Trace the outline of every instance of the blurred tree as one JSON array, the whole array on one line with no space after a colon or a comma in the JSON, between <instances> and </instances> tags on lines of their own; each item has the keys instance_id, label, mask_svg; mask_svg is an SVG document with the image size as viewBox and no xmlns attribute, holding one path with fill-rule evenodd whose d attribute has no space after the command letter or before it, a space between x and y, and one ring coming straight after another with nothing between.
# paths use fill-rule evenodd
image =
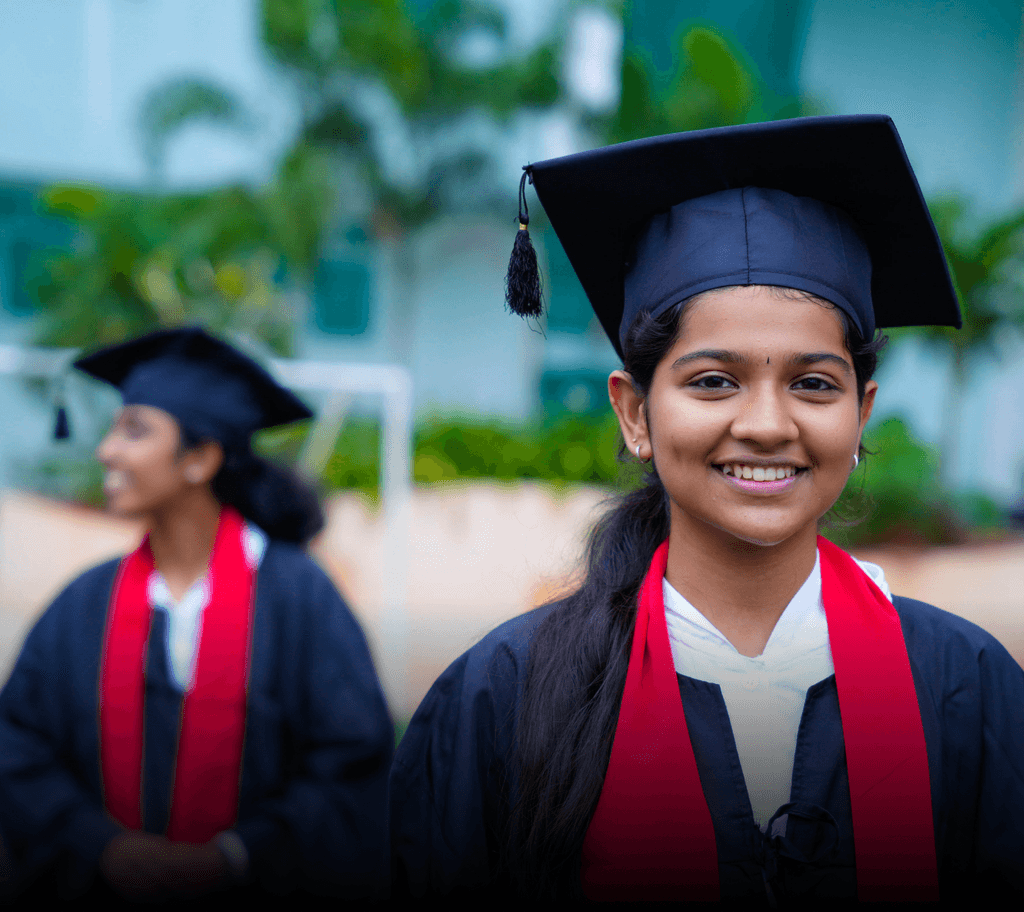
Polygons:
<instances>
[{"instance_id":1,"label":"blurred tree","mask_svg":"<svg viewBox=\"0 0 1024 912\"><path fill-rule=\"evenodd\" d=\"M80 346L116 341L157 326L199 321L215 329L249 333L280 352L290 352L296 315L287 287L309 288L327 233L360 224L394 252L399 281L406 286L394 295L393 348L400 361L408 352L412 328L407 306L413 277L409 233L442 212L485 209L509 200L515 189L498 176L496 158L516 113L553 104L559 96L557 46L550 42L518 56L510 46L504 13L480 0L405 2L396 0L262 0L264 43L299 88L302 123L297 142L283 158L272 185L257 191L238 186L192 195L142 195L67 186L50 188L42 201L45 211L71 220L80 235L74 251L53 254L32 287L43 308L36 341L46 345ZM175 132L200 119L244 132L252 117L227 89L199 79L184 78L162 85L148 95L140 110L140 135L154 184L159 187L166 147Z\"/></svg>"},{"instance_id":2,"label":"blurred tree","mask_svg":"<svg viewBox=\"0 0 1024 912\"><path fill-rule=\"evenodd\" d=\"M679 29L676 38L677 51L672 55L673 66L668 74L658 74L649 53L641 46L628 46L623 58L621 102L608 127L609 141L618 142L666 133L708 128L816 113L811 102L797 98L777 95L768 89L754 62L729 32L710 23L696 23Z\"/></svg>"},{"instance_id":3,"label":"blurred tree","mask_svg":"<svg viewBox=\"0 0 1024 912\"><path fill-rule=\"evenodd\" d=\"M81 347L109 343L161 326L201 323L219 331L260 339L282 355L291 351L294 316L275 279L284 258L308 270L310 247L299 226L308 204L300 190L302 182L277 183L259 194L237 186L200 194L161 196L113 192L92 187L54 186L45 192L40 203L48 214L69 219L78 231L73 249L51 252L31 287L42 308L34 337L42 345Z\"/></svg>"},{"instance_id":4,"label":"blurred tree","mask_svg":"<svg viewBox=\"0 0 1024 912\"><path fill-rule=\"evenodd\" d=\"M948 491L956 488L953 477L957 463L966 388L972 373L985 359L999 358L999 341L1007 333L1024 331L1024 300L1021 295L1024 275L1024 209L980 226L970 218L969 204L960 196L948 196L931 202L930 207L961 302L964 326L959 331L937 327L899 331L895 338L918 337L947 360L950 370L950 389L945 401L940 447L943 455L942 479Z\"/></svg>"},{"instance_id":5,"label":"blurred tree","mask_svg":"<svg viewBox=\"0 0 1024 912\"><path fill-rule=\"evenodd\" d=\"M163 84L150 91L142 103L139 115L139 125L143 148L154 189L158 189L163 181L164 162L168 143L179 130L198 121L211 123L245 133L251 132L252 126L250 115L236 98L224 88L200 78L182 77Z\"/></svg>"},{"instance_id":6,"label":"blurred tree","mask_svg":"<svg viewBox=\"0 0 1024 912\"><path fill-rule=\"evenodd\" d=\"M499 171L500 155L516 115L525 110L549 107L559 99L558 48L552 41L523 54L512 48L504 12L481 0L346 0L263 0L263 35L270 52L293 75L302 99L303 126L293 155L329 153L339 197L334 222L361 222L375 239L390 250L400 288L392 297L390 336L393 357L402 362L410 358L413 266L410 238L414 230L444 212L481 211L507 203L515 189Z\"/></svg>"}]
</instances>

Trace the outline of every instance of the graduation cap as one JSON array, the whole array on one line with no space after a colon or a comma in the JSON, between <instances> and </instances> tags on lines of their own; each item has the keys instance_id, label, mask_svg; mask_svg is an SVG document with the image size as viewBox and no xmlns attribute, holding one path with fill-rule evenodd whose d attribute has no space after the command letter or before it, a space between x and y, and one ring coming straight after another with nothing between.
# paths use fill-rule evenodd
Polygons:
<instances>
[{"instance_id":1,"label":"graduation cap","mask_svg":"<svg viewBox=\"0 0 1024 912\"><path fill-rule=\"evenodd\" d=\"M619 144L526 166L520 186L520 224L506 286L507 305L521 315L540 315L540 290L535 257L528 239L525 182L530 180L596 313L620 356L626 333L640 312L657 314L702 291L724 286L761 284L793 287L825 298L846 312L866 340L872 338L876 328L915 325L961 326L959 306L939 237L893 122L885 115L802 118L673 134Z\"/></svg>"},{"instance_id":2,"label":"graduation cap","mask_svg":"<svg viewBox=\"0 0 1024 912\"><path fill-rule=\"evenodd\" d=\"M76 368L121 390L124 405L138 404L159 408L174 417L181 426L204 439L211 439L226 445L245 443L255 431L312 417L312 412L293 394L282 386L259 364L230 345L197 327L154 332L125 343L103 349L73 362Z\"/></svg>"}]
</instances>

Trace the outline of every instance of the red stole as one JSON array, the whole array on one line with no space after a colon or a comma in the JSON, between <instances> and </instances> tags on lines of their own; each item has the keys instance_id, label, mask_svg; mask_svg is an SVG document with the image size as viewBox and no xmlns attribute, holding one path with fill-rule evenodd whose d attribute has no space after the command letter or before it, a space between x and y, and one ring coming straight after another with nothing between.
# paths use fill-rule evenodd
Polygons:
<instances>
[{"instance_id":1,"label":"red stole","mask_svg":"<svg viewBox=\"0 0 1024 912\"><path fill-rule=\"evenodd\" d=\"M244 734L254 575L246 560L242 544L243 520L236 510L226 506L222 510L209 570L210 600L204 611L192 683L184 698L167 837L174 841L201 843L235 824ZM113 590L107 625L100 684L100 749L104 802L109 814L129 829L142 829L142 779L145 653L152 613L146 586L154 566L148 535L139 548L122 561Z\"/></svg>"},{"instance_id":2,"label":"red stole","mask_svg":"<svg viewBox=\"0 0 1024 912\"><path fill-rule=\"evenodd\" d=\"M637 617L621 707L604 785L584 843L581 879L588 898L604 900L718 900L719 878L715 837L687 729L665 621L662 584L668 557L668 541L659 546L639 592ZM896 610L849 555L820 536L818 540L823 598L836 677L849 776L859 901L935 900L939 898L929 774L923 729L901 625Z\"/></svg>"}]
</instances>

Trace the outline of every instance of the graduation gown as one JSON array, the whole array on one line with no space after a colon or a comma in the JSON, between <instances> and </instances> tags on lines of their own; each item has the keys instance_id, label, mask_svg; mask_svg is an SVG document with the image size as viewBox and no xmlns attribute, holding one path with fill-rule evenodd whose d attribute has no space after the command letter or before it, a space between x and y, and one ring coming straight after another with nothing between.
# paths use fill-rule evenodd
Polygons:
<instances>
[{"instance_id":1,"label":"graduation gown","mask_svg":"<svg viewBox=\"0 0 1024 912\"><path fill-rule=\"evenodd\" d=\"M515 888L499 865L506 821L515 790L512 756L517 706L522 696L532 632L557 605L538 609L501 626L461 657L438 679L417 711L396 753L391 776L390 838L396 890L414 896L470 893L503 895ZM920 708L928 755L941 894L943 901L1024 898L1024 672L993 637L967 621L924 603L898 597L892 600L900 618ZM746 905L768 903L767 882L780 906L788 899L856 900L856 876L848 779L835 675L809 687L799 728L790 799L763 835L754 821L726 708L719 686L677 674L690 738L716 836L722 900Z\"/></svg>"},{"instance_id":2,"label":"graduation gown","mask_svg":"<svg viewBox=\"0 0 1024 912\"><path fill-rule=\"evenodd\" d=\"M256 575L247 706L236 831L248 850L250 889L286 892L294 889L359 897L378 893L386 884L385 821L387 776L393 749L393 728L362 631L331 582L317 565L297 546L270 540ZM80 894L95 884L100 853L121 828L102 808L98 705L101 653L117 560L87 571L67 587L34 625L0 698L0 829L17 885L44 880L66 895ZM158 620L164 613L156 610L147 651L142 805L144 829L160 834L166 828L182 695L169 680Z\"/></svg>"}]
</instances>

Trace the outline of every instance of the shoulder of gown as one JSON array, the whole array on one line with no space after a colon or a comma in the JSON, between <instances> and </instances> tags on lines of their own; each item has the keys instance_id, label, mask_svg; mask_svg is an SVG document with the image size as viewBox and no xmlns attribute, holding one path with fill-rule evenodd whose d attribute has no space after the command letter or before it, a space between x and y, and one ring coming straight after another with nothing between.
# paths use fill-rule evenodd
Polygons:
<instances>
[{"instance_id":1,"label":"shoulder of gown","mask_svg":"<svg viewBox=\"0 0 1024 912\"><path fill-rule=\"evenodd\" d=\"M978 625L928 604L896 596L893 601L899 615L914 673L933 775L932 793L944 896L994 900L1010 896L1024 899L1024 750L1024 671L999 641Z\"/></svg>"},{"instance_id":2,"label":"shoulder of gown","mask_svg":"<svg viewBox=\"0 0 1024 912\"><path fill-rule=\"evenodd\" d=\"M527 670L532 634L555 606L549 605L521 615L499 626L450 665L429 690L409 724L396 753L390 780L390 835L393 887L397 895L414 897L460 894L486 888L495 879L501 850L500 821L507 810L507 776L504 761L512 749L516 711Z\"/></svg>"}]
</instances>

